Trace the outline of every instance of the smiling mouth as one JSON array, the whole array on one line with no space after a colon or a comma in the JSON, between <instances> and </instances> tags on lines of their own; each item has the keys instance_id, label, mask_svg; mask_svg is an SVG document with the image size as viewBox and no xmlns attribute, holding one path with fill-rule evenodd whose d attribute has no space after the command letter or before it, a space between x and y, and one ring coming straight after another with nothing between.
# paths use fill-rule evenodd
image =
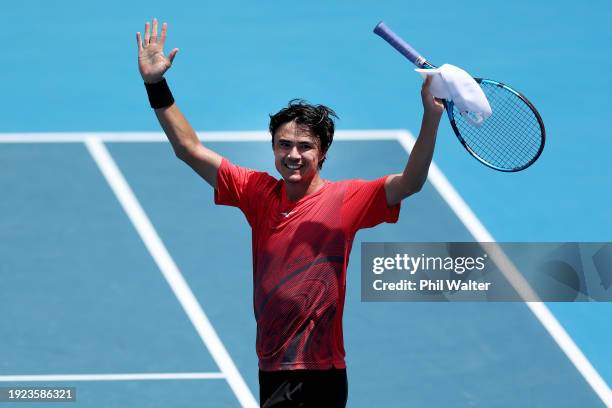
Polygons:
<instances>
[{"instance_id":1,"label":"smiling mouth","mask_svg":"<svg viewBox=\"0 0 612 408\"><path fill-rule=\"evenodd\" d=\"M295 164L284 163L285 167L286 167L291 170L299 170L302 166L303 165Z\"/></svg>"}]
</instances>

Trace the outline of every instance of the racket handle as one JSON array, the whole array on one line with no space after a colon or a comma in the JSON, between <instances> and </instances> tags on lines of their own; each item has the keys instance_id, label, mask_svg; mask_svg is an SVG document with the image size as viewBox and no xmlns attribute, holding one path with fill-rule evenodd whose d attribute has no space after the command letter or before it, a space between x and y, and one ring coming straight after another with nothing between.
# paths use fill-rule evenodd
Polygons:
<instances>
[{"instance_id":1,"label":"racket handle","mask_svg":"<svg viewBox=\"0 0 612 408\"><path fill-rule=\"evenodd\" d=\"M374 29L373 32L381 37L414 64L419 67L424 68L426 60L413 48L395 33L381 21Z\"/></svg>"}]
</instances>

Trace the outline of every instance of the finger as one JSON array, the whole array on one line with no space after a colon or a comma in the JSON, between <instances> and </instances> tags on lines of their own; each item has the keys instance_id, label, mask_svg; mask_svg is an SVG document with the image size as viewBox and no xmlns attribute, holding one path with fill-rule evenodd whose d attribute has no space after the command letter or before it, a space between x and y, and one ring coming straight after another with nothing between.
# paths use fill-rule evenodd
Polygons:
<instances>
[{"instance_id":1,"label":"finger","mask_svg":"<svg viewBox=\"0 0 612 408\"><path fill-rule=\"evenodd\" d=\"M137 44L138 42L138 49L140 53L143 49L141 38L141 34L142 33L138 32L136 34Z\"/></svg>"},{"instance_id":2,"label":"finger","mask_svg":"<svg viewBox=\"0 0 612 408\"><path fill-rule=\"evenodd\" d=\"M167 23L163 22L162 26L159 43L163 47L164 44L166 39L167 33Z\"/></svg>"},{"instance_id":3,"label":"finger","mask_svg":"<svg viewBox=\"0 0 612 408\"><path fill-rule=\"evenodd\" d=\"M151 40L153 43L157 42L158 26L158 22L156 18L154 18L153 21L152 31Z\"/></svg>"},{"instance_id":4,"label":"finger","mask_svg":"<svg viewBox=\"0 0 612 408\"><path fill-rule=\"evenodd\" d=\"M431 94L430 87L432 81L432 77L431 76L427 76L424 81L421 90L421 94L422 98L427 99L433 98Z\"/></svg>"},{"instance_id":5,"label":"finger","mask_svg":"<svg viewBox=\"0 0 612 408\"><path fill-rule=\"evenodd\" d=\"M145 47L149 45L150 37L150 23L148 22L146 22L145 26L145 30L144 45Z\"/></svg>"},{"instance_id":6,"label":"finger","mask_svg":"<svg viewBox=\"0 0 612 408\"><path fill-rule=\"evenodd\" d=\"M168 58L171 64L172 64L175 57L179 50L178 48L175 48L169 53Z\"/></svg>"}]
</instances>

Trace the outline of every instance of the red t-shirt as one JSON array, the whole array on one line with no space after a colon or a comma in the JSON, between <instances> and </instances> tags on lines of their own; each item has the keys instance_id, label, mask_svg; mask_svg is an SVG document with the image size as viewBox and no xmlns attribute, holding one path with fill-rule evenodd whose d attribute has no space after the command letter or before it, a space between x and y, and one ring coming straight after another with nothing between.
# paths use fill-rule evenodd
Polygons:
<instances>
[{"instance_id":1,"label":"red t-shirt","mask_svg":"<svg viewBox=\"0 0 612 408\"><path fill-rule=\"evenodd\" d=\"M319 190L295 202L290 202L286 197L284 181L276 179L268 174L237 166L224 159L218 172L214 203L239 207L252 227L252 238L254 309L257 326L256 348L259 359L259 369L266 371L293 369L312 369L345 368L342 323L347 269L352 243L357 230L374 226L383 222L397 222L401 205L388 207L384 186L385 177L373 181L357 180L326 182Z\"/></svg>"}]
</instances>

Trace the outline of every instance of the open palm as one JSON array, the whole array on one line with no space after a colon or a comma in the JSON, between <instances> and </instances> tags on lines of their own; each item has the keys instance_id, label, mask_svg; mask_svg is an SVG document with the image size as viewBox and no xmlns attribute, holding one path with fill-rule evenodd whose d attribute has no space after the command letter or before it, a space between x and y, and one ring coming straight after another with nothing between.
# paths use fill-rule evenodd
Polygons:
<instances>
[{"instance_id":1,"label":"open palm","mask_svg":"<svg viewBox=\"0 0 612 408\"><path fill-rule=\"evenodd\" d=\"M167 24L163 23L160 35L158 38L158 21L154 17L151 31L151 25L147 21L145 25L145 32L144 41L142 41L140 31L136 34L138 46L138 60L140 73L144 81L148 83L153 83L161 81L165 72L170 68L179 48L174 48L166 57L163 50L167 32Z\"/></svg>"}]
</instances>

